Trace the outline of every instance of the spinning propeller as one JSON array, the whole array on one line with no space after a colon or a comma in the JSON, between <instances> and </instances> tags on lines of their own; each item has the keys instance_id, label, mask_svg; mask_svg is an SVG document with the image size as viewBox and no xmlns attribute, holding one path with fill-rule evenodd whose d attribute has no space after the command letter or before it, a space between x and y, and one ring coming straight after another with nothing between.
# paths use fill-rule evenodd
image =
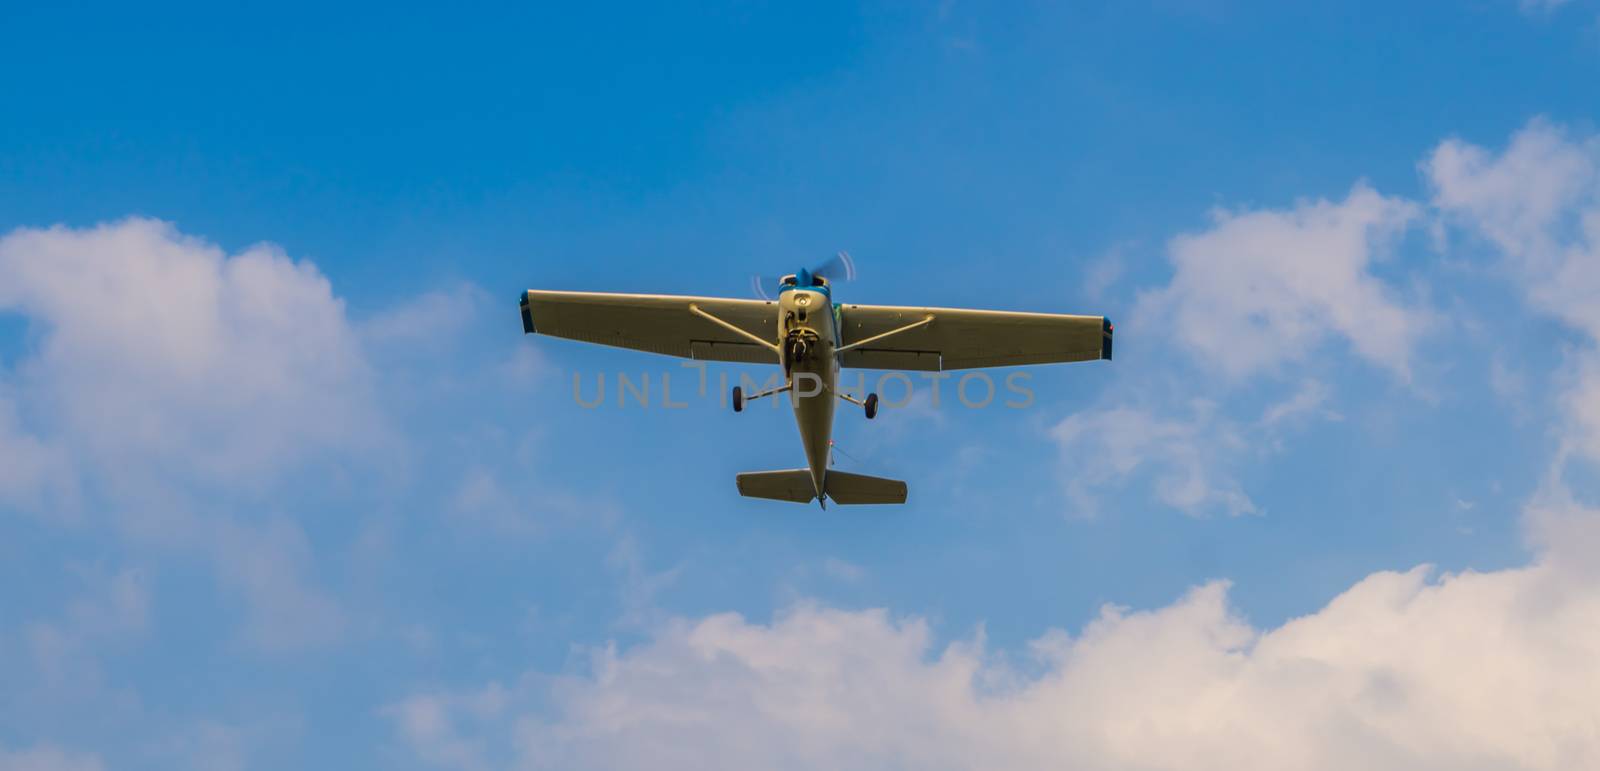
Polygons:
<instances>
[{"instance_id":1,"label":"spinning propeller","mask_svg":"<svg viewBox=\"0 0 1600 771\"><path fill-rule=\"evenodd\" d=\"M856 276L856 269L853 259L848 252L841 250L832 257L804 273L826 279L830 284L842 281L852 281ZM781 277L753 275L751 279L752 292L759 298L765 300L772 300L781 289Z\"/></svg>"}]
</instances>

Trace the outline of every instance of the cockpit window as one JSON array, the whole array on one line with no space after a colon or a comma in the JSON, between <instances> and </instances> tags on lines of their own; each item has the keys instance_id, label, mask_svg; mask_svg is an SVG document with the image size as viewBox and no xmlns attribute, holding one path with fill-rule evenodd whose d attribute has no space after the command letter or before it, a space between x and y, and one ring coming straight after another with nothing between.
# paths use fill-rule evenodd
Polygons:
<instances>
[{"instance_id":1,"label":"cockpit window","mask_svg":"<svg viewBox=\"0 0 1600 771\"><path fill-rule=\"evenodd\" d=\"M780 286L796 286L797 282L797 276L792 274L784 276L780 279Z\"/></svg>"},{"instance_id":2,"label":"cockpit window","mask_svg":"<svg viewBox=\"0 0 1600 771\"><path fill-rule=\"evenodd\" d=\"M812 286L817 287L824 287L828 285L826 279L820 276L812 276Z\"/></svg>"}]
</instances>

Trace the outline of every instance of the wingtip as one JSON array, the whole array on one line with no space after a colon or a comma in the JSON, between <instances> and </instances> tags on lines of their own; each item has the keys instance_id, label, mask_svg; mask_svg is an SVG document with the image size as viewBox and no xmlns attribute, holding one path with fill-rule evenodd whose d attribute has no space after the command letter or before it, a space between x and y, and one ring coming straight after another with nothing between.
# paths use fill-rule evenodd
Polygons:
<instances>
[{"instance_id":1,"label":"wingtip","mask_svg":"<svg viewBox=\"0 0 1600 771\"><path fill-rule=\"evenodd\" d=\"M1102 359L1109 360L1113 359L1113 340L1114 326L1108 317L1103 317Z\"/></svg>"}]
</instances>

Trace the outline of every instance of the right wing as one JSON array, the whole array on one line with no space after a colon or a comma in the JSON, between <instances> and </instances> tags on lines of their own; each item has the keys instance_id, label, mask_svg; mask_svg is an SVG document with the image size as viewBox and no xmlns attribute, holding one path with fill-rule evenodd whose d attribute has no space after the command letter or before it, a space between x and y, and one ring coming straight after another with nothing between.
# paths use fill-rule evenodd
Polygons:
<instances>
[{"instance_id":1,"label":"right wing","mask_svg":"<svg viewBox=\"0 0 1600 771\"><path fill-rule=\"evenodd\" d=\"M690 311L692 305L763 339L776 336L778 305L770 301L657 295L529 290L521 298L521 313L525 332L699 360L777 364L777 352L759 345Z\"/></svg>"}]
</instances>

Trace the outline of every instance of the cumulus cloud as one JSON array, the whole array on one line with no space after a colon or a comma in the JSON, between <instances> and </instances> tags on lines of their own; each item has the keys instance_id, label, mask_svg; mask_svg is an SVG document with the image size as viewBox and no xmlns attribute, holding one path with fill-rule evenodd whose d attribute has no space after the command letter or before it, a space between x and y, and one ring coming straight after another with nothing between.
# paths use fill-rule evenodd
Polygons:
<instances>
[{"instance_id":1,"label":"cumulus cloud","mask_svg":"<svg viewBox=\"0 0 1600 771\"><path fill-rule=\"evenodd\" d=\"M1283 365L1308 358L1331 339L1343 339L1354 353L1407 379L1417 341L1434 325L1432 312L1418 303L1407 303L1371 270L1399 234L1425 218L1435 226L1441 245L1473 239L1489 246L1535 308L1561 320L1586 336L1590 344L1572 354L1560 402L1570 419L1561 429L1569 452L1600 460L1600 330L1600 215L1600 136L1582 135L1544 119L1534 119L1514 135L1501 152L1452 138L1439 144L1420 165L1432 193L1429 207L1356 185L1343 201L1305 201L1285 210L1218 211L1211 229L1174 238L1167 248L1176 273L1167 285L1141 294L1135 313L1139 326L1165 328L1205 366L1236 377L1280 372ZM1309 379L1296 394L1270 407L1253 423L1227 419L1210 400L1191 401L1187 414L1135 404L1127 399L1066 418L1051 431L1072 471L1064 485L1079 508L1093 509L1095 490L1123 485L1139 473L1152 473L1156 498L1187 513L1252 511L1256 508L1228 471L1247 447L1278 446L1275 430L1308 416L1338 419L1325 405L1328 389ZM1502 372L1495 387L1512 386Z\"/></svg>"},{"instance_id":2,"label":"cumulus cloud","mask_svg":"<svg viewBox=\"0 0 1600 771\"><path fill-rule=\"evenodd\" d=\"M1076 510L1093 513L1098 507L1099 491L1121 488L1144 475L1152 480L1155 499L1191 515L1256 513L1258 508L1234 477L1234 468L1262 449L1278 449L1283 432L1312 418L1338 419L1325 405L1331 391L1317 379L1302 380L1299 390L1252 419L1226 413L1221 395L1251 376L1280 374L1313 356L1328 356L1330 343L1340 340L1352 353L1409 382L1415 346L1434 324L1434 314L1419 302L1408 302L1373 272L1374 265L1425 212L1421 204L1383 195L1361 182L1341 201L1307 200L1285 209L1216 210L1210 229L1174 237L1166 247L1175 272L1168 284L1140 293L1132 327L1166 330L1172 341L1204 370L1225 376L1218 382L1187 381L1181 405L1151 403L1133 390L1122 389L1101 406L1068 417L1049 430L1063 460L1063 485Z\"/></svg>"},{"instance_id":3,"label":"cumulus cloud","mask_svg":"<svg viewBox=\"0 0 1600 771\"><path fill-rule=\"evenodd\" d=\"M1494 246L1513 276L1523 284L1532 303L1600 340L1600 304L1593 299L1600 295L1600 136L1575 136L1568 129L1538 118L1516 133L1501 153L1457 139L1442 142L1421 166L1433 188L1433 204L1456 224Z\"/></svg>"},{"instance_id":4,"label":"cumulus cloud","mask_svg":"<svg viewBox=\"0 0 1600 771\"><path fill-rule=\"evenodd\" d=\"M1574 457L1600 462L1600 351L1586 350L1573 357L1565 382L1564 392L1560 395L1559 405L1569 419L1560 429L1565 450Z\"/></svg>"},{"instance_id":5,"label":"cumulus cloud","mask_svg":"<svg viewBox=\"0 0 1600 771\"><path fill-rule=\"evenodd\" d=\"M1532 306L1561 320L1586 336L1589 344L1574 354L1561 404L1571 420L1562 428L1569 449L1591 459L1600 459L1600 301L1600 192L1600 135L1580 135L1544 119L1535 119L1515 134L1500 153L1456 138L1441 143L1421 166L1433 189L1433 205L1469 235L1489 244L1510 277L1520 285Z\"/></svg>"},{"instance_id":6,"label":"cumulus cloud","mask_svg":"<svg viewBox=\"0 0 1600 771\"><path fill-rule=\"evenodd\" d=\"M0 457L7 461L0 465L0 504L28 510L40 510L49 502L53 505L57 516L69 519L77 515L76 484L72 477L71 466L63 449L46 443L21 426L16 405L0 389Z\"/></svg>"},{"instance_id":7,"label":"cumulus cloud","mask_svg":"<svg viewBox=\"0 0 1600 771\"><path fill-rule=\"evenodd\" d=\"M222 579L250 600L250 637L272 648L328 638L339 616L332 601L305 579L310 550L297 526L280 518L262 522L238 512L231 503L317 458L376 450L384 444L385 422L374 402L374 379L358 337L328 281L311 263L292 260L272 245L255 245L234 255L159 221L135 218L88 228L22 228L0 238L0 311L22 314L32 331L30 350L9 371L0 371L0 444L14 460L0 474L0 501L61 517L76 510L80 496L90 498L112 527L140 542L197 551L212 558Z\"/></svg>"},{"instance_id":8,"label":"cumulus cloud","mask_svg":"<svg viewBox=\"0 0 1600 771\"><path fill-rule=\"evenodd\" d=\"M1175 273L1169 285L1142 294L1135 311L1137 327L1170 329L1176 341L1207 366L1233 377L1274 371L1286 363L1303 360L1330 338L1342 340L1359 356L1409 379L1411 352L1430 322L1430 314L1419 305L1407 304L1370 271L1392 241L1422 214L1419 206L1403 199L1383 196L1364 184L1357 184L1343 201L1308 200L1286 210L1216 211L1211 229L1174 238L1167 247Z\"/></svg>"},{"instance_id":9,"label":"cumulus cloud","mask_svg":"<svg viewBox=\"0 0 1600 771\"><path fill-rule=\"evenodd\" d=\"M1240 428L1217 414L1216 404L1198 400L1190 405L1189 415L1168 416L1146 408L1126 406L1087 410L1067 417L1050 430L1067 473L1062 476L1067 493L1077 512L1091 515L1099 511L1099 491L1123 486L1137 472L1153 474L1155 497L1163 503L1195 516L1217 511L1231 515L1254 513L1257 507L1230 476L1225 466L1249 446Z\"/></svg>"},{"instance_id":10,"label":"cumulus cloud","mask_svg":"<svg viewBox=\"0 0 1600 771\"><path fill-rule=\"evenodd\" d=\"M234 255L155 220L130 219L91 228L18 229L0 239L0 310L22 313L39 333L38 351L19 365L16 387L33 409L32 417L78 457L98 463L103 474L137 460L143 472L153 464L165 471L195 472L222 482L252 481L300 457L307 448L351 445L381 426L370 403L370 374L330 283L309 263L292 261L273 245L257 245Z\"/></svg>"},{"instance_id":11,"label":"cumulus cloud","mask_svg":"<svg viewBox=\"0 0 1600 771\"><path fill-rule=\"evenodd\" d=\"M1286 769L1580 769L1600 765L1600 599L1593 578L1543 561L1523 569L1435 576L1428 567L1370 575L1315 613L1267 630L1253 626L1229 607L1226 583L1206 583L1170 606L1141 613L1110 606L1076 635L1053 629L1033 642L1025 663L988 651L981 636L937 647L927 621L875 611L848 611L801 604L764 625L730 613L668 623L649 641L622 653L611 647L596 651L592 674L562 678L548 691L549 709L498 700L493 711L451 706L457 697L423 696L392 708L400 732L423 756L452 767L466 745L474 760L529 768L794 769Z\"/></svg>"},{"instance_id":12,"label":"cumulus cloud","mask_svg":"<svg viewBox=\"0 0 1600 771\"><path fill-rule=\"evenodd\" d=\"M1148 478L1155 500L1195 517L1219 513L1234 516L1257 513L1259 509L1235 478L1236 469L1250 460L1281 449L1288 433L1313 420L1338 420L1342 417L1328 406L1333 390L1319 380L1307 379L1280 400L1267 404L1255 420L1236 420L1224 415L1217 402L1196 398L1177 410L1150 403L1101 405L1070 415L1049 428L1049 437L1056 443L1063 471L1060 479L1076 513L1094 515L1100 510L1104 493L1124 491L1137 481Z\"/></svg>"}]
</instances>

